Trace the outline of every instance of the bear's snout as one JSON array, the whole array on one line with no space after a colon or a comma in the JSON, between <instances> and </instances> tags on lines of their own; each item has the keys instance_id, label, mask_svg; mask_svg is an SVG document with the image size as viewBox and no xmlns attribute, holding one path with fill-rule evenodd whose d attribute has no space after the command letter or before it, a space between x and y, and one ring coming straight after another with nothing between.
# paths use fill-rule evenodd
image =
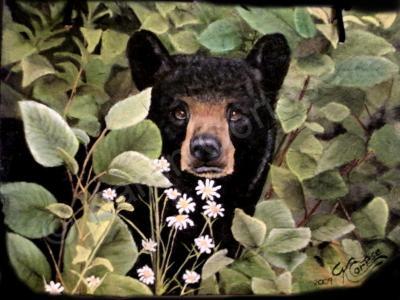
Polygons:
<instances>
[{"instance_id":1,"label":"bear's snout","mask_svg":"<svg viewBox=\"0 0 400 300\"><path fill-rule=\"evenodd\" d=\"M192 138L190 144L190 152L193 157L203 163L209 163L217 159L221 156L221 144L219 140L215 136L207 134L202 134Z\"/></svg>"}]
</instances>

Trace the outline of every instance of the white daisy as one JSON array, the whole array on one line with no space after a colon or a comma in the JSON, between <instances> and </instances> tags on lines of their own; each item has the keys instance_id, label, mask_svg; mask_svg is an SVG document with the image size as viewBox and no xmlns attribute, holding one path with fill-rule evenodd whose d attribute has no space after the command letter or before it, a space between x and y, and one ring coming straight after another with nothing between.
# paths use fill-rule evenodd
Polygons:
<instances>
[{"instance_id":1,"label":"white daisy","mask_svg":"<svg viewBox=\"0 0 400 300\"><path fill-rule=\"evenodd\" d=\"M186 284L192 284L197 283L200 279L200 275L194 271L186 270L184 275L183 276L183 280L184 280Z\"/></svg>"},{"instance_id":2,"label":"white daisy","mask_svg":"<svg viewBox=\"0 0 400 300\"><path fill-rule=\"evenodd\" d=\"M221 187L220 185L214 187L215 182L214 180L206 179L205 184L202 180L198 180L198 184L195 189L197 191L196 193L197 195L201 195L201 199L204 200L214 200L214 197L219 198L220 198L220 194L217 192Z\"/></svg>"},{"instance_id":3,"label":"white daisy","mask_svg":"<svg viewBox=\"0 0 400 300\"><path fill-rule=\"evenodd\" d=\"M178 190L173 188L170 188L164 191L164 192L169 199L174 200L178 198L181 194Z\"/></svg>"},{"instance_id":4,"label":"white daisy","mask_svg":"<svg viewBox=\"0 0 400 300\"><path fill-rule=\"evenodd\" d=\"M154 274L153 270L147 265L146 265L141 268L137 270L138 276L139 276L139 280L148 285L153 284L154 284L155 277Z\"/></svg>"},{"instance_id":5,"label":"white daisy","mask_svg":"<svg viewBox=\"0 0 400 300\"><path fill-rule=\"evenodd\" d=\"M170 163L163 157L159 158L161 159L157 159L153 160L153 164L155 165L156 169L162 172L169 172L170 170Z\"/></svg>"},{"instance_id":6,"label":"white daisy","mask_svg":"<svg viewBox=\"0 0 400 300\"><path fill-rule=\"evenodd\" d=\"M210 254L211 252L211 248L214 248L215 246L214 242L213 241L209 236L210 235L206 235L198 237L194 240L195 244L198 248L200 252L201 253L205 253Z\"/></svg>"},{"instance_id":7,"label":"white daisy","mask_svg":"<svg viewBox=\"0 0 400 300\"><path fill-rule=\"evenodd\" d=\"M105 200L112 201L117 197L116 191L113 189L109 188L107 189L102 191L102 196Z\"/></svg>"},{"instance_id":8,"label":"white daisy","mask_svg":"<svg viewBox=\"0 0 400 300\"><path fill-rule=\"evenodd\" d=\"M156 250L157 243L155 242L150 238L148 239L143 239L142 242L142 246L145 251L151 252L155 252Z\"/></svg>"},{"instance_id":9,"label":"white daisy","mask_svg":"<svg viewBox=\"0 0 400 300\"><path fill-rule=\"evenodd\" d=\"M91 276L86 278L86 282L89 288L91 289L95 289L101 284L101 280L100 278L93 275Z\"/></svg>"},{"instance_id":10,"label":"white daisy","mask_svg":"<svg viewBox=\"0 0 400 300\"><path fill-rule=\"evenodd\" d=\"M45 291L50 294L53 295L57 295L61 294L64 290L64 287L59 282L55 283L54 281L50 281L50 282L48 285L46 282L45 287Z\"/></svg>"},{"instance_id":11,"label":"white daisy","mask_svg":"<svg viewBox=\"0 0 400 300\"><path fill-rule=\"evenodd\" d=\"M196 211L195 210L196 203L191 201L193 201L194 200L190 197L187 197L186 193L185 195L184 193L182 197L180 197L180 198L176 205L176 207L178 210L179 214L182 214L183 212L187 213L192 212Z\"/></svg>"},{"instance_id":12,"label":"white daisy","mask_svg":"<svg viewBox=\"0 0 400 300\"><path fill-rule=\"evenodd\" d=\"M207 201L207 205L205 205L203 206L204 212L205 215L211 218L216 218L218 215L222 217L224 216L224 213L223 213L225 210L222 206L221 204L218 204L214 201Z\"/></svg>"},{"instance_id":13,"label":"white daisy","mask_svg":"<svg viewBox=\"0 0 400 300\"><path fill-rule=\"evenodd\" d=\"M168 227L174 226L175 228L179 230L186 229L188 225L190 226L194 226L194 222L186 215L179 214L179 215L167 217L166 220L168 223Z\"/></svg>"}]
</instances>

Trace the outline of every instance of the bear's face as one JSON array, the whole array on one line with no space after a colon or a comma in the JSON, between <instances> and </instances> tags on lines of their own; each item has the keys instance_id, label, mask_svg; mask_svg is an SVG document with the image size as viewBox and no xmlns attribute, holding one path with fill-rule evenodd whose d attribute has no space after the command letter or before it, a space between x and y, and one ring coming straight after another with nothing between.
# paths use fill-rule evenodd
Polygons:
<instances>
[{"instance_id":1,"label":"bear's face","mask_svg":"<svg viewBox=\"0 0 400 300\"><path fill-rule=\"evenodd\" d=\"M251 156L257 163L252 168L257 169L268 162L273 150L275 133L273 107L276 96L288 68L290 52L284 37L278 34L265 36L257 43L246 59L232 59L191 55L180 55L170 56L154 34L146 31L141 31L134 34L128 44L128 55L134 81L140 90L152 85L152 101L149 116L160 128L163 139L163 155L173 162L178 172L183 171L199 177L218 178L230 175L239 169L248 169L252 167L247 162ZM269 157L265 158L267 152Z\"/></svg>"}]
</instances>

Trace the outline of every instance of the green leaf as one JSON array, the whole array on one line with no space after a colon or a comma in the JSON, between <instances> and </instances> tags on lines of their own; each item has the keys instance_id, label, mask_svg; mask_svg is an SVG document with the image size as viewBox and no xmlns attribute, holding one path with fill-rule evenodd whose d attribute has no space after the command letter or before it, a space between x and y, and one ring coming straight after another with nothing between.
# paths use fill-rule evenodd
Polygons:
<instances>
[{"instance_id":1,"label":"green leaf","mask_svg":"<svg viewBox=\"0 0 400 300\"><path fill-rule=\"evenodd\" d=\"M297 101L292 101L286 98L281 97L277 104L276 112L279 120L285 133L288 133L298 128L303 125L307 117L307 108L303 102Z\"/></svg>"},{"instance_id":2,"label":"green leaf","mask_svg":"<svg viewBox=\"0 0 400 300\"><path fill-rule=\"evenodd\" d=\"M48 210L53 214L59 218L64 219L68 219L73 216L73 211L71 207L68 205L61 203L53 203L49 205L45 208Z\"/></svg>"},{"instance_id":3,"label":"green leaf","mask_svg":"<svg viewBox=\"0 0 400 300\"><path fill-rule=\"evenodd\" d=\"M274 295L279 294L279 292L275 283L273 280L264 279L255 277L253 279L252 277L251 288L252 290L255 295Z\"/></svg>"},{"instance_id":4,"label":"green leaf","mask_svg":"<svg viewBox=\"0 0 400 300\"><path fill-rule=\"evenodd\" d=\"M362 259L365 255L361 245L359 241L355 240L347 239L343 239L341 242L343 249L348 256L349 257L353 257L356 259Z\"/></svg>"},{"instance_id":5,"label":"green leaf","mask_svg":"<svg viewBox=\"0 0 400 300\"><path fill-rule=\"evenodd\" d=\"M392 241L398 246L400 246L400 225L397 225L394 229L390 231L387 237Z\"/></svg>"},{"instance_id":6,"label":"green leaf","mask_svg":"<svg viewBox=\"0 0 400 300\"><path fill-rule=\"evenodd\" d=\"M33 242L19 235L11 233L7 233L6 237L7 243L7 250L11 265L12 265L19 279L23 281L27 285L36 292L44 292L44 279L47 283L51 278L51 268L45 256Z\"/></svg>"},{"instance_id":7,"label":"green leaf","mask_svg":"<svg viewBox=\"0 0 400 300\"><path fill-rule=\"evenodd\" d=\"M309 222L307 223L310 228L312 232L312 239L320 241L332 241L338 239L354 230L354 225L347 221L334 215L318 214L313 216Z\"/></svg>"},{"instance_id":8,"label":"green leaf","mask_svg":"<svg viewBox=\"0 0 400 300\"><path fill-rule=\"evenodd\" d=\"M334 170L326 171L321 173L310 179L308 179L303 182L303 186L315 197L322 200L333 200L345 196L348 192L348 188L345 183L339 172Z\"/></svg>"},{"instance_id":9,"label":"green leaf","mask_svg":"<svg viewBox=\"0 0 400 300\"><path fill-rule=\"evenodd\" d=\"M201 295L216 295L220 294L219 287L215 274L205 279L203 278L201 282L199 292L198 294Z\"/></svg>"},{"instance_id":10,"label":"green leaf","mask_svg":"<svg viewBox=\"0 0 400 300\"><path fill-rule=\"evenodd\" d=\"M327 119L333 122L340 122L342 121L350 115L350 111L348 107L342 104L334 102L331 102L325 106L321 108L321 112L324 114Z\"/></svg>"},{"instance_id":11,"label":"green leaf","mask_svg":"<svg viewBox=\"0 0 400 300\"><path fill-rule=\"evenodd\" d=\"M65 164L67 168L71 173L75 175L77 174L79 170L79 166L75 159L68 153L64 150L61 148L57 147L57 152L59 156L60 157L61 157Z\"/></svg>"},{"instance_id":12,"label":"green leaf","mask_svg":"<svg viewBox=\"0 0 400 300\"><path fill-rule=\"evenodd\" d=\"M93 167L96 174L98 174L107 170L112 160L120 154L126 151L136 151L141 153L152 159L158 158L161 152L161 135L157 126L151 120L145 120L136 125L118 130L112 131L102 140L98 144L95 149L93 155Z\"/></svg>"},{"instance_id":13,"label":"green leaf","mask_svg":"<svg viewBox=\"0 0 400 300\"><path fill-rule=\"evenodd\" d=\"M265 279L275 279L275 274L268 262L260 255L253 251L248 251L243 256L236 260L234 262L230 267L232 269L242 273L251 278L253 277L257 277Z\"/></svg>"},{"instance_id":14,"label":"green leaf","mask_svg":"<svg viewBox=\"0 0 400 300\"><path fill-rule=\"evenodd\" d=\"M230 295L247 295L251 293L250 280L249 278L241 273L229 268L224 268L219 272L220 278L220 285L223 291L223 294Z\"/></svg>"},{"instance_id":15,"label":"green leaf","mask_svg":"<svg viewBox=\"0 0 400 300\"><path fill-rule=\"evenodd\" d=\"M221 270L225 267L229 265L235 261L225 255L229 252L225 249L223 249L216 252L208 258L204 265L203 264L202 273L202 279L205 280Z\"/></svg>"},{"instance_id":16,"label":"green leaf","mask_svg":"<svg viewBox=\"0 0 400 300\"><path fill-rule=\"evenodd\" d=\"M112 272L114 272L114 268L110 260L105 258L100 257L96 257L92 262L90 266L90 267L103 266L109 271Z\"/></svg>"},{"instance_id":17,"label":"green leaf","mask_svg":"<svg viewBox=\"0 0 400 300\"><path fill-rule=\"evenodd\" d=\"M55 72L54 68L50 63L45 57L38 54L34 54L29 56L22 59L21 64L22 70L23 72L22 87L26 87L39 78L49 74L54 74Z\"/></svg>"},{"instance_id":18,"label":"green leaf","mask_svg":"<svg viewBox=\"0 0 400 300\"><path fill-rule=\"evenodd\" d=\"M364 140L357 136L349 133L345 133L333 139L323 153L318 163L318 173L326 171L343 165L350 162L355 159L361 159L366 152Z\"/></svg>"},{"instance_id":19,"label":"green leaf","mask_svg":"<svg viewBox=\"0 0 400 300\"><path fill-rule=\"evenodd\" d=\"M74 123L75 128L81 129L89 135L95 137L96 137L99 135L100 127L101 126L97 118L92 116L93 117L88 117L80 119L78 121L75 125Z\"/></svg>"},{"instance_id":20,"label":"green leaf","mask_svg":"<svg viewBox=\"0 0 400 300\"><path fill-rule=\"evenodd\" d=\"M266 251L278 253L286 253L298 250L303 248L307 246L310 241L311 236L311 232L309 228L276 228L271 230L263 246Z\"/></svg>"},{"instance_id":21,"label":"green leaf","mask_svg":"<svg viewBox=\"0 0 400 300\"><path fill-rule=\"evenodd\" d=\"M19 106L21 111L25 135L29 148L36 162L46 167L51 167L58 166L63 164L63 160L59 155L57 148L61 148L73 158L78 151L79 143L72 130L65 121L58 113L44 105L33 101L20 101Z\"/></svg>"},{"instance_id":22,"label":"green leaf","mask_svg":"<svg viewBox=\"0 0 400 300\"><path fill-rule=\"evenodd\" d=\"M127 44L129 37L127 34L118 32L110 29L108 29L104 31L103 30L102 39L101 56L105 63L111 62L118 56L124 53L126 49Z\"/></svg>"},{"instance_id":23,"label":"green leaf","mask_svg":"<svg viewBox=\"0 0 400 300\"><path fill-rule=\"evenodd\" d=\"M148 88L137 94L129 97L123 100L118 102L112 106L105 117L105 121L108 129L121 129L135 125L144 120L148 114L151 100L151 88Z\"/></svg>"},{"instance_id":24,"label":"green leaf","mask_svg":"<svg viewBox=\"0 0 400 300\"><path fill-rule=\"evenodd\" d=\"M324 127L319 124L315 122L305 122L305 127L306 127L312 131L318 133L324 133L325 130Z\"/></svg>"},{"instance_id":25,"label":"green leaf","mask_svg":"<svg viewBox=\"0 0 400 300\"><path fill-rule=\"evenodd\" d=\"M90 142L90 138L84 130L77 128L72 128L72 130L74 133L79 142L85 146L86 148Z\"/></svg>"},{"instance_id":26,"label":"green leaf","mask_svg":"<svg viewBox=\"0 0 400 300\"><path fill-rule=\"evenodd\" d=\"M56 216L46 209L49 205L57 202L53 195L41 186L33 183L19 182L3 184L1 184L0 191L3 198L3 212L5 216L4 222L14 231L29 238L39 238L44 237L55 232L61 223Z\"/></svg>"},{"instance_id":27,"label":"green leaf","mask_svg":"<svg viewBox=\"0 0 400 300\"><path fill-rule=\"evenodd\" d=\"M328 83L341 86L350 87L357 87L361 88L370 87L382 82L388 80L398 73L399 69L397 65L385 58L370 56L354 56L336 64L336 69L332 76L330 76L326 79Z\"/></svg>"},{"instance_id":28,"label":"green leaf","mask_svg":"<svg viewBox=\"0 0 400 300\"><path fill-rule=\"evenodd\" d=\"M103 60L101 56L95 55L90 55L89 59L85 67L85 72L86 82L91 85L98 87L99 89L103 89L110 76L112 68L112 64L107 62Z\"/></svg>"},{"instance_id":29,"label":"green leaf","mask_svg":"<svg viewBox=\"0 0 400 300\"><path fill-rule=\"evenodd\" d=\"M171 186L170 182L157 167L151 159L140 153L135 151L128 151L120 154L112 160L109 166L109 176L100 178L100 180L109 184L115 185L140 184L144 184L150 186L165 188ZM118 176L118 172L122 172L123 176ZM116 170L117 172L112 172L112 170Z\"/></svg>"},{"instance_id":30,"label":"green leaf","mask_svg":"<svg viewBox=\"0 0 400 300\"><path fill-rule=\"evenodd\" d=\"M117 217L112 224L111 228L96 253L92 266L104 266L108 271L110 267L108 263L100 263L106 259L109 261L113 269L113 273L124 275L132 268L138 257L138 250L131 234L126 224ZM72 226L67 235L65 243L64 267L67 271L73 269L73 261L77 256L77 246L87 249L92 252L111 221L109 218L105 218L97 213L92 220L85 223L83 219L78 220L78 222ZM92 270L90 272L100 275L104 275L105 270L96 268L97 272ZM87 237L83 240L79 238L79 234L77 227L78 225L82 235L83 233ZM78 262L82 260L78 259Z\"/></svg>"},{"instance_id":31,"label":"green leaf","mask_svg":"<svg viewBox=\"0 0 400 300\"><path fill-rule=\"evenodd\" d=\"M335 67L334 61L327 55L315 54L302 58L298 58L297 64L301 72L308 75L315 76L321 76L323 75L332 73L334 71Z\"/></svg>"},{"instance_id":32,"label":"green leaf","mask_svg":"<svg viewBox=\"0 0 400 300\"><path fill-rule=\"evenodd\" d=\"M180 52L178 53L192 54L198 51L200 45L197 39L196 33L193 31L186 30L184 31L180 31L174 34L170 34L168 35L171 42L176 51Z\"/></svg>"},{"instance_id":33,"label":"green leaf","mask_svg":"<svg viewBox=\"0 0 400 300\"><path fill-rule=\"evenodd\" d=\"M101 29L97 29L91 28L80 27L80 31L81 31L88 45L87 44L87 49L89 53L92 53L95 49L101 38L102 32L102 30Z\"/></svg>"},{"instance_id":34,"label":"green leaf","mask_svg":"<svg viewBox=\"0 0 400 300\"><path fill-rule=\"evenodd\" d=\"M188 11L180 9L176 9L178 10L175 10L170 13L170 17L176 28L180 28L185 26L188 25L195 25L200 23L200 22L199 18Z\"/></svg>"},{"instance_id":35,"label":"green leaf","mask_svg":"<svg viewBox=\"0 0 400 300\"><path fill-rule=\"evenodd\" d=\"M266 34L281 33L287 38L292 48L300 39L295 30L295 27L292 9L279 9L251 8L245 9L238 6L237 11L242 18L248 23L250 27L262 34Z\"/></svg>"},{"instance_id":36,"label":"green leaf","mask_svg":"<svg viewBox=\"0 0 400 300\"><path fill-rule=\"evenodd\" d=\"M68 98L66 92L70 87L67 82L54 76L48 76L37 79L33 85L32 97L47 105L58 112L62 113L66 105Z\"/></svg>"},{"instance_id":37,"label":"green leaf","mask_svg":"<svg viewBox=\"0 0 400 300\"><path fill-rule=\"evenodd\" d=\"M124 211L133 212L134 210L134 206L132 204L126 202L118 204L118 208L117 206L118 211Z\"/></svg>"},{"instance_id":38,"label":"green leaf","mask_svg":"<svg viewBox=\"0 0 400 300\"><path fill-rule=\"evenodd\" d=\"M1 65L4 66L14 63L23 59L29 56L38 50L28 41L22 37L22 35L15 31L5 28L4 27L2 39L8 43L2 43L2 48L1 55L2 53L1 61Z\"/></svg>"},{"instance_id":39,"label":"green leaf","mask_svg":"<svg viewBox=\"0 0 400 300\"><path fill-rule=\"evenodd\" d=\"M286 155L286 161L288 166L292 173L293 173L302 181L313 177L316 173L317 166L317 162L314 158L309 155L293 149L289 149Z\"/></svg>"},{"instance_id":40,"label":"green leaf","mask_svg":"<svg viewBox=\"0 0 400 300\"><path fill-rule=\"evenodd\" d=\"M297 251L285 253L275 253L267 251L264 251L262 255L268 262L276 267L284 269L289 271L292 272L307 259L307 254Z\"/></svg>"},{"instance_id":41,"label":"green leaf","mask_svg":"<svg viewBox=\"0 0 400 300\"><path fill-rule=\"evenodd\" d=\"M261 221L244 213L244 211L240 209L236 208L231 228L233 236L237 241L246 247L252 248L260 246L263 242L265 238L267 228L265 224Z\"/></svg>"},{"instance_id":42,"label":"green leaf","mask_svg":"<svg viewBox=\"0 0 400 300\"><path fill-rule=\"evenodd\" d=\"M386 124L381 128L375 131L372 135L368 146L376 155L377 159L389 167L393 167L397 166L400 162L400 157L398 154L400 147L400 132L395 126L390 124Z\"/></svg>"},{"instance_id":43,"label":"green leaf","mask_svg":"<svg viewBox=\"0 0 400 300\"><path fill-rule=\"evenodd\" d=\"M385 237L386 230L386 226L388 221L389 213L388 205L384 199L379 197L376 197L364 207L357 211L353 213L351 217L354 224L359 235L364 239L377 239Z\"/></svg>"},{"instance_id":44,"label":"green leaf","mask_svg":"<svg viewBox=\"0 0 400 300\"><path fill-rule=\"evenodd\" d=\"M336 61L340 61L346 59L355 55L360 56L359 55L382 56L395 51L395 48L387 41L385 39L370 32L362 30L347 30L346 33L346 43L342 43L338 45L337 49L332 52L332 58Z\"/></svg>"},{"instance_id":45,"label":"green leaf","mask_svg":"<svg viewBox=\"0 0 400 300\"><path fill-rule=\"evenodd\" d=\"M290 210L282 200L266 200L268 201L263 201L257 204L255 212L254 217L264 222L267 228L267 232L269 232L274 228L294 228L295 224Z\"/></svg>"},{"instance_id":46,"label":"green leaf","mask_svg":"<svg viewBox=\"0 0 400 300\"><path fill-rule=\"evenodd\" d=\"M176 7L176 5L175 3L161 2L156 2L155 4L156 8L163 17L166 18L169 13L173 11Z\"/></svg>"},{"instance_id":47,"label":"green leaf","mask_svg":"<svg viewBox=\"0 0 400 300\"><path fill-rule=\"evenodd\" d=\"M304 199L303 190L301 185L299 181L289 170L272 165L270 170L271 174L271 180L274 191L278 196L280 198L287 204L290 209L302 209L304 206Z\"/></svg>"},{"instance_id":48,"label":"green leaf","mask_svg":"<svg viewBox=\"0 0 400 300\"><path fill-rule=\"evenodd\" d=\"M149 287L139 281L138 280L128 276L124 276L112 273L108 273L102 283L95 291L95 295L119 297L125 297L143 295L149 296L153 294Z\"/></svg>"},{"instance_id":49,"label":"green leaf","mask_svg":"<svg viewBox=\"0 0 400 300\"><path fill-rule=\"evenodd\" d=\"M305 8L296 7L294 11L294 22L296 30L301 37L306 38L311 38L315 36L317 31L312 18L311 16Z\"/></svg>"},{"instance_id":50,"label":"green leaf","mask_svg":"<svg viewBox=\"0 0 400 300\"><path fill-rule=\"evenodd\" d=\"M153 32L159 35L164 33L168 31L169 28L169 24L167 20L162 17L159 13L153 12L155 13L151 13L147 16L142 24L141 29L145 29Z\"/></svg>"},{"instance_id":51,"label":"green leaf","mask_svg":"<svg viewBox=\"0 0 400 300\"><path fill-rule=\"evenodd\" d=\"M217 53L224 52L236 49L241 43L241 37L238 30L235 25L231 21L223 19L224 20L219 20L209 24L207 28L201 33L198 39L199 43L204 46L213 52Z\"/></svg>"}]
</instances>

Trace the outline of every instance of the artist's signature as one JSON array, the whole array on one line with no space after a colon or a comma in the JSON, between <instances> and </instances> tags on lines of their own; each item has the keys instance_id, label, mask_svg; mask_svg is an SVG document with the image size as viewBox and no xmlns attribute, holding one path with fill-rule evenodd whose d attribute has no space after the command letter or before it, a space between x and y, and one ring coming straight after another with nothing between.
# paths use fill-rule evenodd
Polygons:
<instances>
[{"instance_id":1,"label":"artist's signature","mask_svg":"<svg viewBox=\"0 0 400 300\"><path fill-rule=\"evenodd\" d=\"M335 265L332 270L332 276L342 276L344 282L345 279L352 282L358 282L366 276L368 272L382 264L383 264L388 257L382 253L380 249L377 249L369 254L359 259L351 257L344 266L340 261Z\"/></svg>"}]
</instances>

